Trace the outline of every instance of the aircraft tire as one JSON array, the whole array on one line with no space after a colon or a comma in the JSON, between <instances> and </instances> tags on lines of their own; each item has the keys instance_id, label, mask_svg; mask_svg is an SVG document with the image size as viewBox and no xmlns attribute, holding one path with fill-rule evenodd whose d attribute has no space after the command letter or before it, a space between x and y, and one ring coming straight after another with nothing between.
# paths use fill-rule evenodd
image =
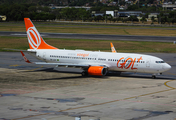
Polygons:
<instances>
[{"instance_id":1,"label":"aircraft tire","mask_svg":"<svg viewBox=\"0 0 176 120\"><path fill-rule=\"evenodd\" d=\"M156 79L156 76L154 75L151 76L153 77L151 78Z\"/></svg>"},{"instance_id":2,"label":"aircraft tire","mask_svg":"<svg viewBox=\"0 0 176 120\"><path fill-rule=\"evenodd\" d=\"M88 73L84 71L82 72L82 76L88 76Z\"/></svg>"}]
</instances>

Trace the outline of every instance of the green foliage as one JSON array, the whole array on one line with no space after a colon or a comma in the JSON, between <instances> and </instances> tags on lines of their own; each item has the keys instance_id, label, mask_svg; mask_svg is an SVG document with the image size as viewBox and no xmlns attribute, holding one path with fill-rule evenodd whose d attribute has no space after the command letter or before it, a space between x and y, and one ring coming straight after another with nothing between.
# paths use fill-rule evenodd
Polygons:
<instances>
[{"instance_id":1,"label":"green foliage","mask_svg":"<svg viewBox=\"0 0 176 120\"><path fill-rule=\"evenodd\" d=\"M154 6L154 5L150 7L146 5L144 6L139 6L138 8L138 5L132 5L128 6L128 9L126 10L132 10L136 11L134 10L141 11L156 11L158 9L159 10L160 10L159 7L157 9L156 6ZM161 8L161 10L162 10L162 9Z\"/></svg>"},{"instance_id":2,"label":"green foliage","mask_svg":"<svg viewBox=\"0 0 176 120\"><path fill-rule=\"evenodd\" d=\"M72 20L77 20L90 21L94 20L96 21L105 20L105 16L101 17L101 16L92 17L91 14L92 11L110 11L119 10L119 6L108 6L99 2L94 2L94 0L68 0L68 3L70 6L75 5L84 5L89 2L89 5L94 6L89 10L91 11L87 11L84 9L69 8L59 9L49 9L51 8L44 6L40 6L43 5L47 5L51 4L60 5L61 1L62 0L0 0L0 15L6 15L8 21L23 21L24 17L28 17L32 19L33 20L54 20L55 18L59 19ZM131 10L150 11L148 12L153 11L160 10L160 16L159 14L158 19L162 24L166 23L173 24L176 22L176 12L174 11L162 11L162 8L154 6L150 7L149 8L146 4L151 3L153 3L153 0L140 0L140 4L133 5L129 5L127 10ZM123 22L130 21L138 21L138 19L131 17L123 20ZM119 21L122 19L116 19L108 16L106 20L112 21L114 22ZM119 2L120 2L120 5L125 4L125 0L114 0ZM142 21L144 22L148 16L147 12L143 19L142 17ZM145 3L145 6L140 6ZM113 1L113 0L111 0L108 2ZM141 17L143 16L142 14Z\"/></svg>"},{"instance_id":3,"label":"green foliage","mask_svg":"<svg viewBox=\"0 0 176 120\"><path fill-rule=\"evenodd\" d=\"M127 10L138 10L138 5L130 5Z\"/></svg>"},{"instance_id":4,"label":"green foliage","mask_svg":"<svg viewBox=\"0 0 176 120\"><path fill-rule=\"evenodd\" d=\"M159 16L158 14L158 17L159 21L157 21L162 23L160 24L163 24L168 23L168 24L172 23L172 24L176 23L176 11L170 11L166 12L161 12Z\"/></svg>"},{"instance_id":5,"label":"green foliage","mask_svg":"<svg viewBox=\"0 0 176 120\"><path fill-rule=\"evenodd\" d=\"M58 17L57 15L58 19L63 19L68 20L66 19L73 20L83 20L81 19L85 20L90 18L91 16L90 12L85 10L86 9L80 8L81 9L71 8L64 8L62 9L61 9L59 14ZM58 11L57 8L56 11Z\"/></svg>"},{"instance_id":6,"label":"green foliage","mask_svg":"<svg viewBox=\"0 0 176 120\"><path fill-rule=\"evenodd\" d=\"M47 5L51 4L62 6L64 5L71 6L83 6L88 3L89 3L90 6L103 6L103 4L99 2L94 3L94 0L66 0L68 1L62 0L0 0L0 4L5 4L3 3L11 5L10 4L18 3L16 4L21 4L25 3L30 4L32 3L34 5L42 5L49 6ZM69 4L63 4L64 2L67 3Z\"/></svg>"},{"instance_id":7,"label":"green foliage","mask_svg":"<svg viewBox=\"0 0 176 120\"><path fill-rule=\"evenodd\" d=\"M127 21L133 21L131 22L136 21L138 22L139 21L137 17L138 16L131 16L127 18Z\"/></svg>"},{"instance_id":8,"label":"green foliage","mask_svg":"<svg viewBox=\"0 0 176 120\"><path fill-rule=\"evenodd\" d=\"M52 20L56 18L54 14L50 12L51 10L50 8L46 7L36 6L32 4L18 4L14 3L16 4L8 4L10 5L5 4L1 4L0 6L1 12L0 10L0 15L5 15L7 16L7 20L10 21L24 21L22 20L26 17L28 17L34 20Z\"/></svg>"},{"instance_id":9,"label":"green foliage","mask_svg":"<svg viewBox=\"0 0 176 120\"><path fill-rule=\"evenodd\" d=\"M155 17L153 16L151 17L152 23L152 25L155 20Z\"/></svg>"},{"instance_id":10,"label":"green foliage","mask_svg":"<svg viewBox=\"0 0 176 120\"><path fill-rule=\"evenodd\" d=\"M143 23L147 21L144 15L141 20L142 22Z\"/></svg>"},{"instance_id":11,"label":"green foliage","mask_svg":"<svg viewBox=\"0 0 176 120\"><path fill-rule=\"evenodd\" d=\"M48 7L44 6L44 7L32 4L10 4L8 5L4 4L0 4L0 10L1 8L0 15L6 15L9 22L10 21L23 21L24 18L27 17L31 18L33 20L54 20L55 18L60 19L83 20L89 19L91 16L90 12L85 10L85 9L68 8L60 9L55 9L53 10Z\"/></svg>"},{"instance_id":12,"label":"green foliage","mask_svg":"<svg viewBox=\"0 0 176 120\"><path fill-rule=\"evenodd\" d=\"M115 6L109 6L103 5L105 6L96 6L91 8L90 11L110 11L119 10L119 7Z\"/></svg>"},{"instance_id":13,"label":"green foliage","mask_svg":"<svg viewBox=\"0 0 176 120\"><path fill-rule=\"evenodd\" d=\"M86 3L90 3L88 4L93 5L94 4L94 0L80 0L78 1L69 1L69 6L82 6L86 4Z\"/></svg>"},{"instance_id":14,"label":"green foliage","mask_svg":"<svg viewBox=\"0 0 176 120\"><path fill-rule=\"evenodd\" d=\"M30 6L28 9L29 12L36 12L37 10L36 6Z\"/></svg>"}]
</instances>

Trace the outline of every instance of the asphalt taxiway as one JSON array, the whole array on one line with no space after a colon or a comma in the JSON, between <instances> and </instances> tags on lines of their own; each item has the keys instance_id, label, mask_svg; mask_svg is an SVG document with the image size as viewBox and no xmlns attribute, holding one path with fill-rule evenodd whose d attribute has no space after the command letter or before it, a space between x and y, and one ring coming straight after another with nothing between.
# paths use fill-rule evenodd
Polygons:
<instances>
[{"instance_id":1,"label":"asphalt taxiway","mask_svg":"<svg viewBox=\"0 0 176 120\"><path fill-rule=\"evenodd\" d=\"M67 70L63 68L53 70L49 69L53 66L38 66L31 64L25 63L19 52L0 52L0 107L0 120L6 120L10 119L15 120L73 120L77 117L79 117L83 120L151 120L176 120L176 114L176 58L175 53L147 53L161 58L172 66L172 69L164 73L156 79L152 79L150 74L141 74L125 73L119 76L114 73L104 77L83 77L79 74L80 70L74 70L74 74L68 72L73 70L71 69ZM33 61L37 60L26 53L27 58Z\"/></svg>"},{"instance_id":2,"label":"asphalt taxiway","mask_svg":"<svg viewBox=\"0 0 176 120\"><path fill-rule=\"evenodd\" d=\"M40 33L42 37L51 38L64 38L85 39L102 40L116 40L133 41L144 41L161 42L172 42L176 41L176 37L157 36L143 36L127 35L113 35L97 34L82 34L66 33ZM0 36L7 36L22 37L26 37L26 32L9 32L5 31L7 32L0 31Z\"/></svg>"}]
</instances>

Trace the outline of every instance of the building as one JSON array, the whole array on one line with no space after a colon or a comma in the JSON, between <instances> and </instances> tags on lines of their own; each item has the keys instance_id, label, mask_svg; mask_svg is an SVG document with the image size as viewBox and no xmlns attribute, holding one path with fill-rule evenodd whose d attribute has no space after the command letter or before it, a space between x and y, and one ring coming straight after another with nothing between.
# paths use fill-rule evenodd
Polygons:
<instances>
[{"instance_id":1,"label":"building","mask_svg":"<svg viewBox=\"0 0 176 120\"><path fill-rule=\"evenodd\" d=\"M164 4L162 5L163 9L164 10L175 10L176 8L176 4Z\"/></svg>"},{"instance_id":2,"label":"building","mask_svg":"<svg viewBox=\"0 0 176 120\"><path fill-rule=\"evenodd\" d=\"M92 11L92 16L102 16L102 18L105 14L105 12L101 11Z\"/></svg>"},{"instance_id":3,"label":"building","mask_svg":"<svg viewBox=\"0 0 176 120\"><path fill-rule=\"evenodd\" d=\"M106 15L111 15L111 16L116 18L117 16L118 18L118 10L113 10L115 11L106 11Z\"/></svg>"},{"instance_id":4,"label":"building","mask_svg":"<svg viewBox=\"0 0 176 120\"><path fill-rule=\"evenodd\" d=\"M125 17L136 16L139 17L142 13L143 15L142 11L118 11L119 18L120 17Z\"/></svg>"},{"instance_id":5,"label":"building","mask_svg":"<svg viewBox=\"0 0 176 120\"><path fill-rule=\"evenodd\" d=\"M150 13L148 16L148 20L151 20L153 16L155 20L157 20L157 16L161 13L154 12L156 13Z\"/></svg>"}]
</instances>

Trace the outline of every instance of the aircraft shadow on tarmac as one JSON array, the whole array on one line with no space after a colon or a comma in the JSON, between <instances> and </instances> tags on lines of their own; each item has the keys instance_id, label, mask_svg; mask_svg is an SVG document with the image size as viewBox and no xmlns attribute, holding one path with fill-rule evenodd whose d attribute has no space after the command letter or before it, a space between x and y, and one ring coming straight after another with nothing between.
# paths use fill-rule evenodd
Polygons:
<instances>
[{"instance_id":1,"label":"aircraft shadow on tarmac","mask_svg":"<svg viewBox=\"0 0 176 120\"><path fill-rule=\"evenodd\" d=\"M80 76L71 76L56 78L44 79L40 79L41 81L44 80L42 81L48 80L52 80L56 79L54 80L65 79L71 79L82 78L91 77L95 78L99 78L103 79L101 78L115 77L115 76L119 77L123 77L136 78L149 79L153 79L150 74L144 74L136 73L124 72L120 74L120 72L110 72L106 74L108 75L104 76L82 76L80 71L69 71L63 70L65 71L59 70L57 70L53 68L41 68L43 69L35 70L35 72L42 72L40 71L49 72L53 72L62 73L66 73L70 74L68 73L75 74L80 74ZM174 80L176 79L175 77L170 77L163 75L159 76L157 76L156 79L153 80L161 79ZM30 72L34 72L32 71L27 71Z\"/></svg>"}]
</instances>

